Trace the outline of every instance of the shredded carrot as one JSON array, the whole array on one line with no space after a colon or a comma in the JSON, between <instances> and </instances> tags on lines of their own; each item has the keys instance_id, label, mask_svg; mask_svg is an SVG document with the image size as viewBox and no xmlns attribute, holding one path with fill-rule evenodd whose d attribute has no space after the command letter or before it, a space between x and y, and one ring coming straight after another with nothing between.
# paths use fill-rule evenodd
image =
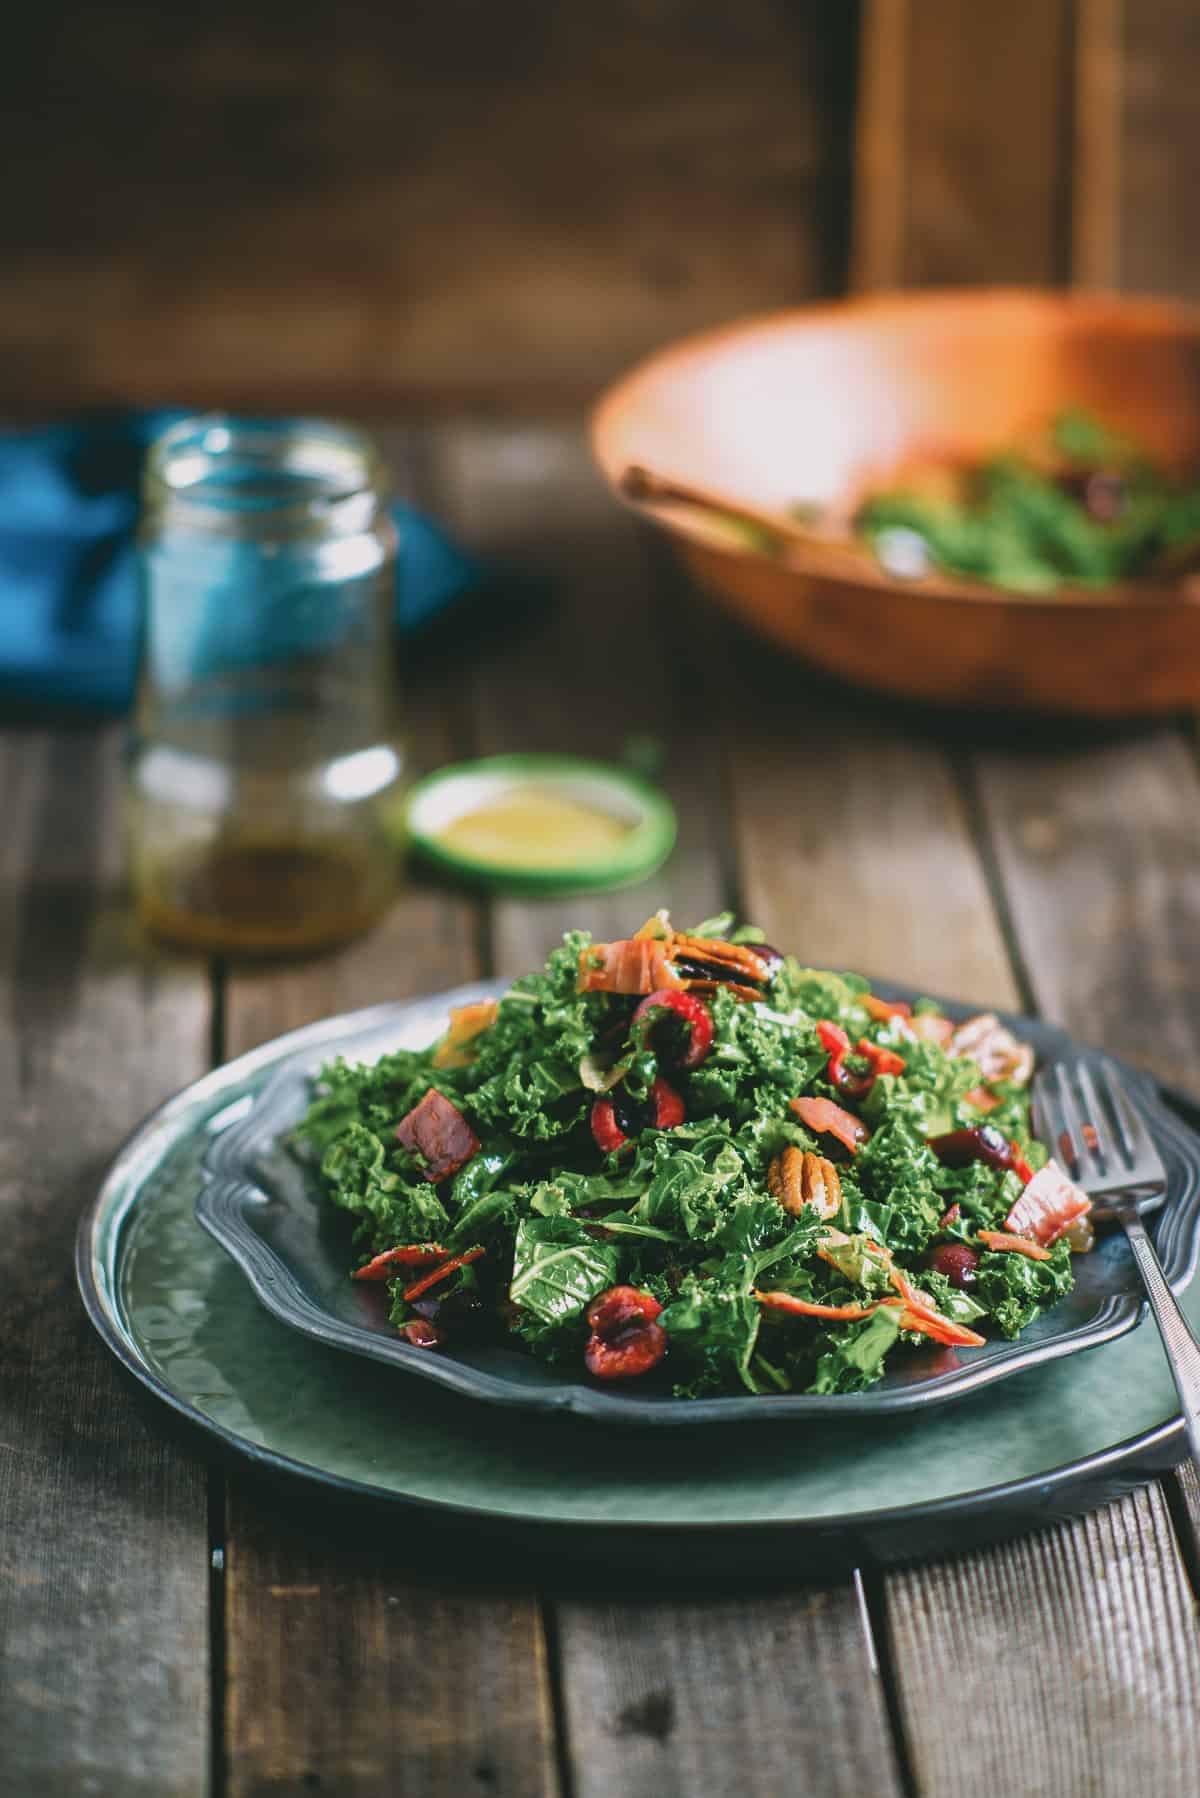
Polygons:
<instances>
[{"instance_id":1,"label":"shredded carrot","mask_svg":"<svg viewBox=\"0 0 1200 1798\"><path fill-rule=\"evenodd\" d=\"M945 1345L962 1346L984 1346L986 1339L975 1332L946 1318L939 1313L901 1298L880 1300L881 1305L890 1309L900 1309L900 1328L925 1335Z\"/></svg>"},{"instance_id":2,"label":"shredded carrot","mask_svg":"<svg viewBox=\"0 0 1200 1798\"><path fill-rule=\"evenodd\" d=\"M474 1261L483 1255L485 1251L482 1246L476 1246L461 1254L450 1258L404 1291L403 1296L406 1301L411 1301L456 1270Z\"/></svg>"},{"instance_id":3,"label":"shredded carrot","mask_svg":"<svg viewBox=\"0 0 1200 1798\"><path fill-rule=\"evenodd\" d=\"M855 1305L831 1306L808 1301L780 1291L761 1292L756 1290L753 1295L764 1307L788 1312L793 1314L833 1320L847 1321L864 1319L872 1315L877 1308L875 1304L865 1306Z\"/></svg>"},{"instance_id":4,"label":"shredded carrot","mask_svg":"<svg viewBox=\"0 0 1200 1798\"><path fill-rule=\"evenodd\" d=\"M1043 1246L1029 1238L1003 1231L979 1231L978 1236L988 1249L995 1251L1009 1251L1021 1254L1033 1260L1045 1260L1050 1258L1049 1251Z\"/></svg>"}]
</instances>

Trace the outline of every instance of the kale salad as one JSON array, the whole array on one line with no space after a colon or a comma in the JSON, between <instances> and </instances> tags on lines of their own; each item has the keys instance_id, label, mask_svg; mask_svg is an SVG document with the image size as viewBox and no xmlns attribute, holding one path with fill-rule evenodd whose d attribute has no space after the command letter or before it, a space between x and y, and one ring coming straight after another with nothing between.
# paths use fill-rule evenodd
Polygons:
<instances>
[{"instance_id":1,"label":"kale salad","mask_svg":"<svg viewBox=\"0 0 1200 1798\"><path fill-rule=\"evenodd\" d=\"M1194 569L1200 559L1200 480L1174 477L1136 445L1084 412L1070 411L1055 420L1046 438L1023 448L1007 449L971 462L935 458L912 463L890 491L873 494L859 509L854 525L892 572L918 574L926 564L1019 592L1048 594L1065 585L1101 588L1126 579L1179 576Z\"/></svg>"},{"instance_id":2,"label":"kale salad","mask_svg":"<svg viewBox=\"0 0 1200 1798\"><path fill-rule=\"evenodd\" d=\"M856 1392L879 1379L888 1360L932 1341L951 1353L1017 1334L1072 1287L1071 1256L1090 1247L1089 1202L1031 1135L1027 1090L1034 1057L991 1013L954 1023L933 1002L889 1003L857 975L808 969L726 915L680 932L662 912L629 938L600 945L576 931L500 999L460 1007L443 1037L423 1051L394 1051L368 1067L331 1062L295 1135L298 1151L318 1162L324 1191L358 1220L359 1280L387 1282L391 1321L414 1348L429 1353L473 1339L505 1340L581 1379L649 1383L679 1396Z\"/></svg>"}]
</instances>

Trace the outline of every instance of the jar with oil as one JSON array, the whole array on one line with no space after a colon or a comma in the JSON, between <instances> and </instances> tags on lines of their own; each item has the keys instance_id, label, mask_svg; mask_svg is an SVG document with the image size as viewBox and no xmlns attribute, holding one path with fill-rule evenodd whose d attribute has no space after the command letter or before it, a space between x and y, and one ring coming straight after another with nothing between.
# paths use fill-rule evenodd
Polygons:
<instances>
[{"instance_id":1,"label":"jar with oil","mask_svg":"<svg viewBox=\"0 0 1200 1798\"><path fill-rule=\"evenodd\" d=\"M213 417L179 422L159 439L148 456L139 544L144 597L143 644L127 774L132 886L139 919L155 937L208 952L257 955L318 951L352 937L376 921L392 894L396 860L394 817L403 779L392 619L396 541L381 464L367 439L352 430L316 422Z\"/></svg>"}]
</instances>

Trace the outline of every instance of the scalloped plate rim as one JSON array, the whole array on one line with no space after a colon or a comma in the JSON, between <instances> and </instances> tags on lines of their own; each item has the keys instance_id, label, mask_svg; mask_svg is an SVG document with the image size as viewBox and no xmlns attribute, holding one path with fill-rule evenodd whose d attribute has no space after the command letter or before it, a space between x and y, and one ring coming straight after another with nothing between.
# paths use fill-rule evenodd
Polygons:
<instances>
[{"instance_id":1,"label":"scalloped plate rim","mask_svg":"<svg viewBox=\"0 0 1200 1798\"><path fill-rule=\"evenodd\" d=\"M249 1174L239 1151L272 1119L272 1106L302 1071L307 1073L339 1044L377 1037L427 1011L441 1019L450 1006L506 992L509 981L490 980L325 1019L273 1040L218 1072L264 1063L273 1070L245 1116L215 1135L204 1164L202 1189L196 1200L196 1219L240 1268L260 1303L279 1321L318 1342L394 1366L481 1402L543 1413L566 1411L598 1421L648 1427L780 1422L829 1416L880 1415L951 1402L1031 1367L1110 1342L1138 1326L1145 1314L1145 1301L1128 1294L1113 1294L1084 1324L1037 1343L1012 1342L986 1359L897 1388L838 1395L794 1394L768 1398L747 1395L696 1400L650 1399L599 1389L575 1380L554 1381L553 1370L528 1360L548 1377L546 1385L528 1385L444 1356L433 1356L377 1331L334 1318L305 1292L291 1267L250 1225L251 1211L270 1198ZM1117 1061L1141 1103L1200 1169L1200 1139L1166 1109L1151 1078ZM1194 1217L1188 1238L1168 1204L1158 1217L1176 1220L1165 1257L1173 1287L1180 1290L1194 1276L1200 1240ZM1062 1027L995 1008L1005 1022L1074 1049L1082 1047ZM888 993L912 995L916 990L881 978L877 986ZM951 1014L968 1015L981 1007L944 1000ZM1192 1212L1200 1202L1200 1194L1192 1193Z\"/></svg>"}]
</instances>

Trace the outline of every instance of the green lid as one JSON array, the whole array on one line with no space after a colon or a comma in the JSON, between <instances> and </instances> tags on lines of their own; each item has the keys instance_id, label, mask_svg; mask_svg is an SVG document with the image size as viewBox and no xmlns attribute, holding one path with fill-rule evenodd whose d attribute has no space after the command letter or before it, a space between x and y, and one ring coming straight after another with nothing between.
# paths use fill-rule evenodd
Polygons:
<instances>
[{"instance_id":1,"label":"green lid","mask_svg":"<svg viewBox=\"0 0 1200 1798\"><path fill-rule=\"evenodd\" d=\"M515 892L546 895L611 889L648 877L667 859L676 838L676 816L669 800L649 783L619 767L564 755L514 754L451 765L425 777L409 793L405 817L409 844L426 860L461 879Z\"/></svg>"}]
</instances>

